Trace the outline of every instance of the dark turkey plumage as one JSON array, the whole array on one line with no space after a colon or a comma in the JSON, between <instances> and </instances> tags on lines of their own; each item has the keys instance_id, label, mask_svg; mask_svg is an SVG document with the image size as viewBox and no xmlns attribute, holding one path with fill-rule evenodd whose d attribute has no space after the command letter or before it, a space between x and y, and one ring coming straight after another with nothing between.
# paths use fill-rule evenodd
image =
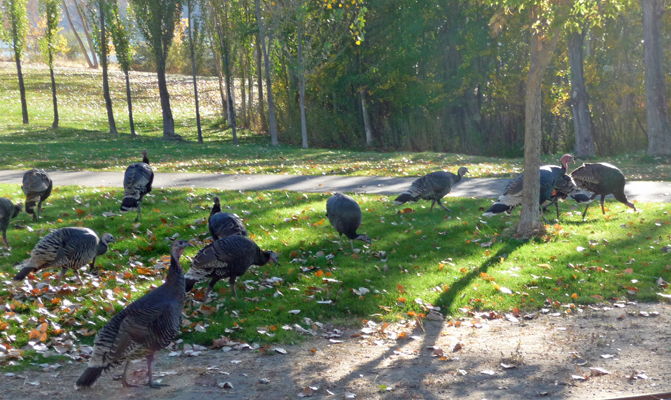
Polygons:
<instances>
[{"instance_id":1,"label":"dark turkey plumage","mask_svg":"<svg viewBox=\"0 0 671 400\"><path fill-rule=\"evenodd\" d=\"M214 197L214 204L212 208L208 222L208 228L213 240L219 239L223 237L235 235L248 236L245 226L239 216L233 213L221 212L220 197Z\"/></svg>"},{"instance_id":2,"label":"dark turkey plumage","mask_svg":"<svg viewBox=\"0 0 671 400\"><path fill-rule=\"evenodd\" d=\"M38 221L42 203L50 196L52 189L52 181L46 171L39 169L33 169L24 173L22 190L26 196L25 209L27 214L32 214L34 221ZM37 205L37 210L34 209Z\"/></svg>"},{"instance_id":3,"label":"dark turkey plumage","mask_svg":"<svg viewBox=\"0 0 671 400\"><path fill-rule=\"evenodd\" d=\"M452 188L456 183L460 182L464 174L468 172L467 167L461 167L456 175L450 172L440 171L430 173L414 181L409 189L400 195L394 200L394 204L400 205L410 201L415 202L421 199L432 201L430 211L431 211L436 203L447 211L451 211L441 203L441 199L450 192Z\"/></svg>"},{"instance_id":4,"label":"dark turkey plumage","mask_svg":"<svg viewBox=\"0 0 671 400\"><path fill-rule=\"evenodd\" d=\"M580 193L580 189L576 185L573 179L567 174L565 174L556 181L554 190L549 200L549 203L543 207L543 212L549 207L554 204L556 209L557 219L559 218L558 202L563 201L570 197L578 203L588 203L592 201L587 195Z\"/></svg>"},{"instance_id":5,"label":"dark turkey plumage","mask_svg":"<svg viewBox=\"0 0 671 400\"><path fill-rule=\"evenodd\" d=\"M6 247L10 247L6 234L7 229L11 219L15 218L22 209L22 204L18 204L14 205L11 200L3 197L0 200L0 229L2 232L2 238Z\"/></svg>"},{"instance_id":6,"label":"dark turkey plumage","mask_svg":"<svg viewBox=\"0 0 671 400\"><path fill-rule=\"evenodd\" d=\"M53 231L41 239L32 250L30 259L25 262L20 272L14 277L14 281L21 281L32 272L48 268L61 268L61 273L53 286L58 286L68 269L72 269L80 283L82 283L78 271L79 267L89 264L93 270L96 257L107 253L109 243L114 243L114 237L107 232L99 239L95 232L89 228L75 227L68 227Z\"/></svg>"},{"instance_id":7,"label":"dark turkey plumage","mask_svg":"<svg viewBox=\"0 0 671 400\"><path fill-rule=\"evenodd\" d=\"M185 300L185 285L184 276L179 260L185 248L192 245L182 239L173 243L171 250L171 261L165 281L162 285L133 302L112 318L95 337L93 353L85 370L75 384L79 387L90 387L104 371L126 362L122 380L123 387L133 386L128 383L127 376L131 360L140 359L146 357L148 365L148 386L153 387L163 386L152 381L152 364L155 352L167 347L171 341L180 331Z\"/></svg>"},{"instance_id":8,"label":"dark turkey plumage","mask_svg":"<svg viewBox=\"0 0 671 400\"><path fill-rule=\"evenodd\" d=\"M327 200L326 209L328 218L330 223L340 236L340 248L342 251L342 235L345 234L351 241L352 250L354 250L353 244L353 240L360 240L366 243L370 244L371 240L369 236L365 234L358 234L357 230L361 224L362 220L362 214L361 209L357 202L349 196L340 193L336 193Z\"/></svg>"},{"instance_id":9,"label":"dark turkey plumage","mask_svg":"<svg viewBox=\"0 0 671 400\"><path fill-rule=\"evenodd\" d=\"M636 211L636 207L633 203L629 202L624 192L625 182L625 175L616 167L607 163L594 163L590 164L586 163L569 173L578 187L582 189L593 193L589 200L593 200L600 195L600 202L603 214L605 215L604 200L607 195L612 194L615 199ZM590 204L588 203L583 214L584 219Z\"/></svg>"},{"instance_id":10,"label":"dark turkey plumage","mask_svg":"<svg viewBox=\"0 0 671 400\"><path fill-rule=\"evenodd\" d=\"M149 162L146 149L143 149L143 162L131 164L127 169L124 176L124 195L120 209L123 212L127 212L137 208L137 215L135 222L141 219L141 207L143 198L146 194L151 193L154 174Z\"/></svg>"},{"instance_id":11,"label":"dark turkey plumage","mask_svg":"<svg viewBox=\"0 0 671 400\"><path fill-rule=\"evenodd\" d=\"M522 201L524 173L522 173L506 186L504 192L499 198L482 216L488 217L503 213L510 214ZM548 165L540 167L540 183L539 206L548 200L552 195L557 180L561 178L566 172L568 164L573 161L573 157L566 153L560 160L561 166Z\"/></svg>"},{"instance_id":12,"label":"dark turkey plumage","mask_svg":"<svg viewBox=\"0 0 671 400\"><path fill-rule=\"evenodd\" d=\"M217 282L222 279L228 278L235 297L238 295L235 286L236 278L241 276L253 265L262 266L272 261L277 265L278 255L272 251L263 251L250 239L244 236L234 235L219 239L201 249L193 259L191 267L185 276L186 282L186 292L190 291L196 283L211 278L205 297L207 297Z\"/></svg>"}]
</instances>

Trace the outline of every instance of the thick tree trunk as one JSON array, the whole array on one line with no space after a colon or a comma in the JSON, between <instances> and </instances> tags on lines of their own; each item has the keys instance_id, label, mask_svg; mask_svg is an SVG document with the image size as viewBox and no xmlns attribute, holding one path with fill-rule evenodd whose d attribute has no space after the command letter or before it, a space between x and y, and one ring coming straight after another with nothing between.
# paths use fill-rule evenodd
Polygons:
<instances>
[{"instance_id":1,"label":"thick tree trunk","mask_svg":"<svg viewBox=\"0 0 671 400\"><path fill-rule=\"evenodd\" d=\"M70 27L74 34L81 48L86 60L90 69L94 67L87 50L80 36L76 30L70 15L68 7L65 0L62 0L63 7Z\"/></svg>"},{"instance_id":2,"label":"thick tree trunk","mask_svg":"<svg viewBox=\"0 0 671 400\"><path fill-rule=\"evenodd\" d=\"M366 104L366 89L362 86L359 91L361 105L364 125L365 133L366 145L371 148L372 145L372 129L369 115Z\"/></svg>"},{"instance_id":3,"label":"thick tree trunk","mask_svg":"<svg viewBox=\"0 0 671 400\"><path fill-rule=\"evenodd\" d=\"M78 0L74 0L75 4L82 26L84 32L89 46L94 69L97 69L99 65L96 54L95 46L91 37L89 28L83 9L84 6L80 3L77 3Z\"/></svg>"},{"instance_id":4,"label":"thick tree trunk","mask_svg":"<svg viewBox=\"0 0 671 400\"><path fill-rule=\"evenodd\" d=\"M591 126L591 117L588 100L588 96L585 84L583 70L583 42L586 30L581 33L573 32L568 35L568 50L570 62L571 78L571 104L573 117L575 138L575 155L581 157L591 157L595 155L595 149Z\"/></svg>"},{"instance_id":5,"label":"thick tree trunk","mask_svg":"<svg viewBox=\"0 0 671 400\"><path fill-rule=\"evenodd\" d=\"M666 100L666 90L664 70L663 38L661 30L662 19L665 4L665 0L641 0L643 18L645 77L648 148L647 154L651 156L656 155L671 155L671 126L669 122L668 107Z\"/></svg>"},{"instance_id":6,"label":"thick tree trunk","mask_svg":"<svg viewBox=\"0 0 671 400\"><path fill-rule=\"evenodd\" d=\"M192 35L191 6L188 6L188 32L190 48L190 53L192 68L192 72L194 91L195 106L197 127L198 139L198 143L202 144L203 142L199 108L198 89L197 84L196 69L194 48Z\"/></svg>"},{"instance_id":7,"label":"thick tree trunk","mask_svg":"<svg viewBox=\"0 0 671 400\"><path fill-rule=\"evenodd\" d=\"M21 106L22 112L23 124L29 124L29 119L27 107L26 95L21 66L21 62L20 57L15 55L15 59L17 70L18 79L20 94Z\"/></svg>"},{"instance_id":8,"label":"thick tree trunk","mask_svg":"<svg viewBox=\"0 0 671 400\"><path fill-rule=\"evenodd\" d=\"M539 33L532 33L530 41L530 66L526 84L525 127L524 167L523 188L523 196L521 208L521 214L517 232L522 237L527 238L537 234L541 231L539 207L540 191L540 162L541 136L541 86L543 77L557 43L562 27L555 27L548 32L547 36L539 37Z\"/></svg>"},{"instance_id":9,"label":"thick tree trunk","mask_svg":"<svg viewBox=\"0 0 671 400\"><path fill-rule=\"evenodd\" d=\"M163 139L173 139L177 138L174 129L174 122L171 110L169 93L167 87L165 67L165 60L157 60L157 72L159 92L162 110L163 124Z\"/></svg>"},{"instance_id":10,"label":"thick tree trunk","mask_svg":"<svg viewBox=\"0 0 671 400\"><path fill-rule=\"evenodd\" d=\"M306 79L302 54L302 40L303 30L302 21L299 19L298 26L298 56L299 89L300 103L301 131L302 145L302 149L308 149L308 142L306 118L305 107L305 93Z\"/></svg>"},{"instance_id":11,"label":"thick tree trunk","mask_svg":"<svg viewBox=\"0 0 671 400\"><path fill-rule=\"evenodd\" d=\"M268 104L268 111L269 123L271 138L271 143L274 147L278 146L278 141L275 117L275 110L271 83L269 53L270 49L270 45L272 41L271 37L268 38L268 46L266 47L263 27L260 10L260 0L255 0L257 23L258 21L260 45L263 53L265 74L266 78L266 93Z\"/></svg>"},{"instance_id":12,"label":"thick tree trunk","mask_svg":"<svg viewBox=\"0 0 671 400\"><path fill-rule=\"evenodd\" d=\"M103 0L100 0L98 4L99 8L100 35L101 45L101 55L100 60L102 68L103 90L110 132L113 134L118 134L116 127L113 112L112 102L109 90L108 73L107 44L104 8L104 4Z\"/></svg>"},{"instance_id":13,"label":"thick tree trunk","mask_svg":"<svg viewBox=\"0 0 671 400\"><path fill-rule=\"evenodd\" d=\"M52 92L53 110L54 119L52 125L53 130L59 128L59 118L57 101L56 86L53 68L50 67L50 72L52 88ZM52 59L53 55L49 52L49 58Z\"/></svg>"},{"instance_id":14,"label":"thick tree trunk","mask_svg":"<svg viewBox=\"0 0 671 400\"><path fill-rule=\"evenodd\" d=\"M126 84L126 92L128 109L130 126L131 136L135 136L137 135L135 130L134 123L132 107L131 88L130 89L129 70L124 71Z\"/></svg>"},{"instance_id":15,"label":"thick tree trunk","mask_svg":"<svg viewBox=\"0 0 671 400\"><path fill-rule=\"evenodd\" d=\"M262 57L261 53L260 40L258 34L255 39L256 57L256 73L258 92L258 104L261 126L261 131L266 132L268 129L267 119L265 113L265 107L263 99L263 89L262 66Z\"/></svg>"}]
</instances>

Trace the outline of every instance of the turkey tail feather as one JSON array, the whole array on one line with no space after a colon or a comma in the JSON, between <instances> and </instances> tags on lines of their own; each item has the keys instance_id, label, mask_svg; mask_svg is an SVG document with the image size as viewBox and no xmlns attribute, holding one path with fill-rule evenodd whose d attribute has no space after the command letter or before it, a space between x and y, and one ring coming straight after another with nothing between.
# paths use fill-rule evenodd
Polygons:
<instances>
[{"instance_id":1,"label":"turkey tail feather","mask_svg":"<svg viewBox=\"0 0 671 400\"><path fill-rule=\"evenodd\" d=\"M13 279L15 281L21 281L31 273L34 269L32 266L27 266L23 268L19 272Z\"/></svg>"},{"instance_id":2,"label":"turkey tail feather","mask_svg":"<svg viewBox=\"0 0 671 400\"><path fill-rule=\"evenodd\" d=\"M394 204L399 205L403 204L409 201L417 201L417 198L412 196L409 192L405 192L397 197L394 201Z\"/></svg>"},{"instance_id":3,"label":"turkey tail feather","mask_svg":"<svg viewBox=\"0 0 671 400\"><path fill-rule=\"evenodd\" d=\"M501 203L497 202L492 205L483 215L485 217L489 217L500 214L502 213L511 211L514 207L515 206L511 206Z\"/></svg>"},{"instance_id":4,"label":"turkey tail feather","mask_svg":"<svg viewBox=\"0 0 671 400\"><path fill-rule=\"evenodd\" d=\"M76 384L77 387L88 387L92 386L95 382L101 375L105 367L88 367L82 374L77 381Z\"/></svg>"},{"instance_id":5,"label":"turkey tail feather","mask_svg":"<svg viewBox=\"0 0 671 400\"><path fill-rule=\"evenodd\" d=\"M136 209L138 205L138 200L132 197L124 197L122 201L121 208L119 209L123 212L125 212L130 211Z\"/></svg>"}]
</instances>

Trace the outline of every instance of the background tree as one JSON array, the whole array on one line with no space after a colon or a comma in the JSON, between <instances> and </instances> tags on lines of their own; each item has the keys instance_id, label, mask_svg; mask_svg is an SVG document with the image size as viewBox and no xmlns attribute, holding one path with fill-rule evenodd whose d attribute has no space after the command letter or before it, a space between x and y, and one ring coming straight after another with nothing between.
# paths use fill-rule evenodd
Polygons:
<instances>
[{"instance_id":1,"label":"background tree","mask_svg":"<svg viewBox=\"0 0 671 400\"><path fill-rule=\"evenodd\" d=\"M584 78L583 62L584 40L587 31L587 27L581 27L580 30L575 30L567 33L568 50L570 62L571 78L571 106L573 118L575 138L575 146L574 151L576 156L583 157L590 157L595 155L594 139L592 133L592 122L587 91Z\"/></svg>"},{"instance_id":2,"label":"background tree","mask_svg":"<svg viewBox=\"0 0 671 400\"><path fill-rule=\"evenodd\" d=\"M22 58L24 54L26 36L28 31L27 0L3 0L2 9L4 16L8 21L8 29L3 29L0 26L0 32L2 32L2 39L9 44L10 49L14 56L17 69L23 124L29 123L25 90L21 65Z\"/></svg>"},{"instance_id":3,"label":"background tree","mask_svg":"<svg viewBox=\"0 0 671 400\"><path fill-rule=\"evenodd\" d=\"M284 34L279 38L285 54L290 61L299 80L299 97L300 107L302 148L308 149L307 120L305 106L305 98L306 82L312 74L334 60L336 56L344 51L351 36L355 36L357 45L362 40L360 31L363 27L365 13L367 9L361 5L362 1L356 1L352 4L343 0L336 0L323 3L317 3L306 0L285 0L271 7L274 16L282 21L280 28Z\"/></svg>"},{"instance_id":4,"label":"background tree","mask_svg":"<svg viewBox=\"0 0 671 400\"><path fill-rule=\"evenodd\" d=\"M217 37L219 44L219 50L221 57L226 88L226 96L228 104L228 110L229 126L232 130L233 144L237 146L237 137L234 90L231 88L233 81L231 75L231 47L230 42L232 34L229 24L229 2L226 0L211 0L215 28L216 26Z\"/></svg>"},{"instance_id":5,"label":"background tree","mask_svg":"<svg viewBox=\"0 0 671 400\"><path fill-rule=\"evenodd\" d=\"M110 132L114 134L118 133L116 127L113 111L113 106L110 94L108 74L108 60L110 36L107 31L107 17L110 13L110 8L115 0L97 0L88 2L90 18L94 27L93 32L94 41L96 45L97 52L100 57L100 63L102 67L103 93Z\"/></svg>"},{"instance_id":6,"label":"background tree","mask_svg":"<svg viewBox=\"0 0 671 400\"><path fill-rule=\"evenodd\" d=\"M187 8L187 13L188 35L192 73L194 92L196 117L198 140L199 143L203 144L199 105L196 70L197 70L194 47L202 48L202 32L200 20L200 16L193 16L193 12L197 2L196 0L185 0L185 4ZM201 45L194 45L194 42L195 42Z\"/></svg>"},{"instance_id":7,"label":"background tree","mask_svg":"<svg viewBox=\"0 0 671 400\"><path fill-rule=\"evenodd\" d=\"M59 0L41 0L41 4L46 20L46 27L44 35L40 42L43 57L49 68L50 72L52 91L53 113L53 118L52 128L56 130L59 126L59 119L57 99L56 85L54 73L54 57L63 45L58 34L60 29L58 27L61 18Z\"/></svg>"},{"instance_id":8,"label":"background tree","mask_svg":"<svg viewBox=\"0 0 671 400\"><path fill-rule=\"evenodd\" d=\"M643 17L645 70L646 108L647 116L648 147L647 155L671 155L671 126L669 122L668 107L666 100L666 86L665 82L663 45L664 37L662 33L662 17L665 11L665 0L641 0L641 5Z\"/></svg>"},{"instance_id":9,"label":"background tree","mask_svg":"<svg viewBox=\"0 0 671 400\"><path fill-rule=\"evenodd\" d=\"M81 23L81 27L84 33L88 43L90 51L94 69L97 69L99 66L97 58L97 53L96 46L93 39L91 34L91 30L88 23L87 12L86 8L82 0L73 0L76 9Z\"/></svg>"},{"instance_id":10,"label":"background tree","mask_svg":"<svg viewBox=\"0 0 671 400\"><path fill-rule=\"evenodd\" d=\"M97 68L97 61L94 55L94 59L96 62L95 67L93 62L89 56L88 52L79 34L76 29L71 16L68 5L67 6L66 0L62 0L63 10L64 10L70 27L77 41L80 46L86 61L89 68Z\"/></svg>"},{"instance_id":11,"label":"background tree","mask_svg":"<svg viewBox=\"0 0 671 400\"><path fill-rule=\"evenodd\" d=\"M132 22L132 18L133 12L130 6L126 8L126 17L122 16L117 2L113 2L107 9L108 11L109 31L114 45L116 57L120 67L125 75L127 103L131 136L136 136L137 134L135 130L132 107L132 100L129 73L133 55L133 49L131 45L131 35L134 28Z\"/></svg>"},{"instance_id":12,"label":"background tree","mask_svg":"<svg viewBox=\"0 0 671 400\"><path fill-rule=\"evenodd\" d=\"M266 48L266 37L264 28L263 19L260 7L260 0L255 0L256 19L258 24L260 47L263 54L266 83L266 95L268 103L268 118L270 127L271 143L274 147L278 146L278 140L275 116L275 106L273 96L271 75L270 71L269 50L271 39L268 39L268 45Z\"/></svg>"},{"instance_id":13,"label":"background tree","mask_svg":"<svg viewBox=\"0 0 671 400\"><path fill-rule=\"evenodd\" d=\"M175 28L180 19L182 2L178 0L132 0L138 27L143 36L149 43L152 54L154 58L158 80L159 92L162 110L163 124L163 137L167 139L181 138L174 131L174 121L170 105L170 98L167 86L166 75L166 61L174 36Z\"/></svg>"}]
</instances>

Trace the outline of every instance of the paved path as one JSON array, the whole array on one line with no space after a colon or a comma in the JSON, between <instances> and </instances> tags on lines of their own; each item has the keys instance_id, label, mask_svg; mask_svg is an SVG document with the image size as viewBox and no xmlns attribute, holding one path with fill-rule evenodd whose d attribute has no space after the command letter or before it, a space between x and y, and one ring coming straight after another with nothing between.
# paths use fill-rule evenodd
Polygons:
<instances>
[{"instance_id":1,"label":"paved path","mask_svg":"<svg viewBox=\"0 0 671 400\"><path fill-rule=\"evenodd\" d=\"M236 190L287 190L299 192L337 192L374 193L388 195L400 194L407 189L417 177L358 177L327 175L306 176L292 175L245 175L185 173L156 173L153 187L191 187ZM123 172L100 172L80 171L76 172L54 171L49 173L55 185L77 185L95 187L122 187ZM497 197L511 179L477 178L479 179L465 179L454 188L448 196L461 197L476 197L480 198ZM629 198L644 202L671 202L671 182L632 181L627 183L625 191ZM24 171L14 170L0 170L0 182L5 183L21 184Z\"/></svg>"}]
</instances>

